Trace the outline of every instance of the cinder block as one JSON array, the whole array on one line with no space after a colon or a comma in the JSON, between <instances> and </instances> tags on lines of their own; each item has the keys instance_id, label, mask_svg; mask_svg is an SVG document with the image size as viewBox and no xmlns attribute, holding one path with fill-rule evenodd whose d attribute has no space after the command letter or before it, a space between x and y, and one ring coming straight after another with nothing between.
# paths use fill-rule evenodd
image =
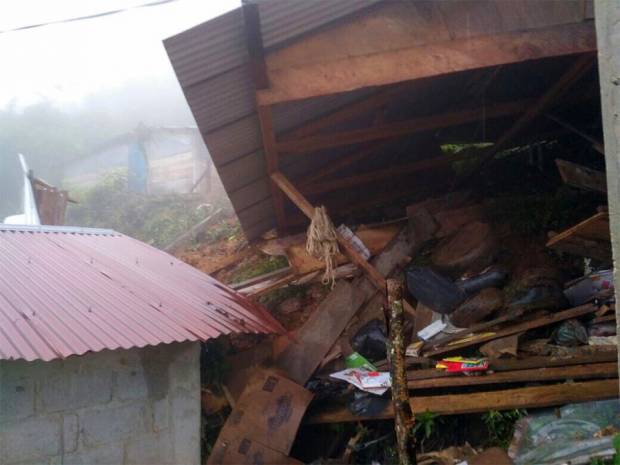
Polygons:
<instances>
[{"instance_id":1,"label":"cinder block","mask_svg":"<svg viewBox=\"0 0 620 465\"><path fill-rule=\"evenodd\" d=\"M145 399L148 397L148 390L143 368L139 365L131 366L122 367L116 370L117 376L115 394L116 398L122 401L128 400Z\"/></svg>"},{"instance_id":2,"label":"cinder block","mask_svg":"<svg viewBox=\"0 0 620 465\"><path fill-rule=\"evenodd\" d=\"M172 394L171 405L171 426L173 433L173 440L175 451L174 462L190 465L199 463L200 447L200 407L199 390L195 389L189 390L176 389Z\"/></svg>"},{"instance_id":3,"label":"cinder block","mask_svg":"<svg viewBox=\"0 0 620 465\"><path fill-rule=\"evenodd\" d=\"M15 422L4 422L0 431L0 464L7 465L22 462L34 463L45 462L50 458L60 453L62 445L62 420L60 416L55 415L27 419Z\"/></svg>"},{"instance_id":4,"label":"cinder block","mask_svg":"<svg viewBox=\"0 0 620 465\"><path fill-rule=\"evenodd\" d=\"M113 408L109 407L103 407L95 409L81 410L79 414L81 442L88 447L95 447L101 444L106 444L119 442L133 435L140 434L146 432L146 427L145 408L143 403L138 404L131 404Z\"/></svg>"},{"instance_id":5,"label":"cinder block","mask_svg":"<svg viewBox=\"0 0 620 465\"><path fill-rule=\"evenodd\" d=\"M153 418L152 428L154 432L158 432L168 428L169 426L169 398L165 398L160 400L151 402L152 420Z\"/></svg>"},{"instance_id":6,"label":"cinder block","mask_svg":"<svg viewBox=\"0 0 620 465\"><path fill-rule=\"evenodd\" d=\"M174 462L173 457L173 447L171 443L169 434L165 433L154 433L129 440L126 445L125 452L125 460L124 465L160 465L178 463L183 462Z\"/></svg>"},{"instance_id":7,"label":"cinder block","mask_svg":"<svg viewBox=\"0 0 620 465\"><path fill-rule=\"evenodd\" d=\"M72 452L76 450L78 445L79 428L78 425L78 416L74 414L64 414L63 417L63 449L64 453Z\"/></svg>"},{"instance_id":8,"label":"cinder block","mask_svg":"<svg viewBox=\"0 0 620 465\"><path fill-rule=\"evenodd\" d=\"M34 381L31 374L23 366L26 362L4 362L0 364L0 423L9 420L15 420L27 418L34 413L35 398L34 387Z\"/></svg>"},{"instance_id":9,"label":"cinder block","mask_svg":"<svg viewBox=\"0 0 620 465\"><path fill-rule=\"evenodd\" d=\"M99 447L82 449L70 454L66 454L63 459L63 465L119 465L123 463L123 446L120 442L107 445L103 445ZM149 465L145 463L144 465Z\"/></svg>"},{"instance_id":10,"label":"cinder block","mask_svg":"<svg viewBox=\"0 0 620 465\"><path fill-rule=\"evenodd\" d=\"M68 360L66 364L58 363L57 367L50 376L41 383L40 401L41 409L46 412L54 412L66 410L72 410L88 406L103 405L111 400L112 392L112 378L109 371L100 365L81 369L73 364L74 360Z\"/></svg>"}]
</instances>

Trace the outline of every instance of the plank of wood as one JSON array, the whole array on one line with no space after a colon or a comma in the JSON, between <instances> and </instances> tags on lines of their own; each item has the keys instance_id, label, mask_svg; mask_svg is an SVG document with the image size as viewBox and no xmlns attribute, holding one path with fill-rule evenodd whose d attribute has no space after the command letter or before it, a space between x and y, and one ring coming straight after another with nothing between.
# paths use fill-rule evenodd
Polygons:
<instances>
[{"instance_id":1,"label":"plank of wood","mask_svg":"<svg viewBox=\"0 0 620 465\"><path fill-rule=\"evenodd\" d=\"M261 105L266 105L347 91L362 88L442 75L462 71L550 57L596 51L596 40L594 26L590 21L521 32L513 32L444 41L365 55L347 57L327 62L311 62L297 66L271 69L269 55L267 59L271 88L259 91L258 100Z\"/></svg>"},{"instance_id":2,"label":"plank of wood","mask_svg":"<svg viewBox=\"0 0 620 465\"><path fill-rule=\"evenodd\" d=\"M242 10L244 21L244 27L249 63L249 67L252 77L256 89L265 89L269 87L262 37L259 9L257 4L246 3L242 5Z\"/></svg>"},{"instance_id":3,"label":"plank of wood","mask_svg":"<svg viewBox=\"0 0 620 465\"><path fill-rule=\"evenodd\" d=\"M542 386L526 387L476 393L430 396L417 396L411 400L412 408L415 413L432 412L441 415L448 415L478 413L493 410L505 410L549 407L574 402L584 402L616 398L618 397L618 379L556 384ZM376 415L370 416L355 416L346 407L335 410L314 413L308 416L304 423L312 424L335 423L368 420L388 419L394 417L390 404L385 410Z\"/></svg>"},{"instance_id":4,"label":"plank of wood","mask_svg":"<svg viewBox=\"0 0 620 465\"><path fill-rule=\"evenodd\" d=\"M488 341L523 332L533 329L546 326L573 318L576 318L596 311L598 307L591 304L584 305L529 321L514 325L491 334L468 341L431 349L431 350L422 352L424 356L431 357L457 351L463 348L481 344Z\"/></svg>"},{"instance_id":5,"label":"plank of wood","mask_svg":"<svg viewBox=\"0 0 620 465\"><path fill-rule=\"evenodd\" d=\"M369 250L372 257L381 252L397 235L402 228L398 225L389 225L381 228L361 229L355 232L357 236ZM297 274L304 274L325 268L325 263L317 259L308 254L304 243L298 244L292 244L286 250L286 255L291 265ZM348 257L339 253L335 258L335 262L340 266L349 262Z\"/></svg>"},{"instance_id":6,"label":"plank of wood","mask_svg":"<svg viewBox=\"0 0 620 465\"><path fill-rule=\"evenodd\" d=\"M577 236L586 240L597 241L610 241L609 222L609 216L608 212L599 212L589 218L566 230L553 236L546 244L547 247L557 247L563 241L573 236Z\"/></svg>"},{"instance_id":7,"label":"plank of wood","mask_svg":"<svg viewBox=\"0 0 620 465\"><path fill-rule=\"evenodd\" d=\"M447 155L439 154L435 156L414 162L399 165L354 175L346 176L307 185L302 188L304 194L311 195L316 195L335 190L348 188L379 181L387 180L412 174L418 172L439 167L448 167L452 162L466 158L466 155L459 154L453 155Z\"/></svg>"},{"instance_id":8,"label":"plank of wood","mask_svg":"<svg viewBox=\"0 0 620 465\"><path fill-rule=\"evenodd\" d=\"M493 160L496 154L508 147L509 142L531 124L538 117L546 112L550 106L560 99L572 86L576 82L587 72L591 69L595 61L595 57L591 54L585 53L568 67L567 71L546 91L528 111L515 121L513 125L500 137L501 138L483 154L467 176L463 177L461 183L467 182L474 173L480 172L481 169Z\"/></svg>"},{"instance_id":9,"label":"plank of wood","mask_svg":"<svg viewBox=\"0 0 620 465\"><path fill-rule=\"evenodd\" d=\"M288 141L281 141L277 143L277 150L283 154L312 152L324 149L401 137L415 133L427 131L479 121L483 117L488 119L501 117L518 113L525 112L535 100L528 99L514 102L496 103L489 106L464 109L441 114L435 114L398 122L389 123L369 128L356 129L343 132L330 133L315 135Z\"/></svg>"},{"instance_id":10,"label":"plank of wood","mask_svg":"<svg viewBox=\"0 0 620 465\"><path fill-rule=\"evenodd\" d=\"M352 262L359 266L370 278L374 285L379 289L384 291L386 285L384 277L367 261L357 252L347 239L343 237L340 233L337 232L338 244L350 258ZM281 172L275 172L270 175L273 181L286 195L309 219L313 218L315 209L308 201L291 183Z\"/></svg>"},{"instance_id":11,"label":"plank of wood","mask_svg":"<svg viewBox=\"0 0 620 465\"><path fill-rule=\"evenodd\" d=\"M277 172L279 168L279 155L277 149L271 107L258 105L257 112L260 126L266 164L267 172L269 174ZM277 186L272 179L270 179L269 186L278 228L281 233L286 233L286 217L284 209L284 199L282 191Z\"/></svg>"},{"instance_id":12,"label":"plank of wood","mask_svg":"<svg viewBox=\"0 0 620 465\"><path fill-rule=\"evenodd\" d=\"M295 335L296 342L289 344L277 358L276 366L284 372L291 379L302 384L306 382L314 372L357 311L377 293L377 289L367 276L363 275L351 283L344 281L338 282L335 287L321 303ZM373 260L373 264L382 275L388 276L410 252L411 248L402 232L397 239L384 251Z\"/></svg>"},{"instance_id":13,"label":"plank of wood","mask_svg":"<svg viewBox=\"0 0 620 465\"><path fill-rule=\"evenodd\" d=\"M417 380L410 380L407 385L411 389L429 389L509 383L565 380L572 379L589 379L617 377L618 373L617 363L611 362L598 364L576 365L565 367L549 367L509 371L471 376L464 376Z\"/></svg>"},{"instance_id":14,"label":"plank of wood","mask_svg":"<svg viewBox=\"0 0 620 465\"><path fill-rule=\"evenodd\" d=\"M604 172L596 170L574 163L564 160L556 159L555 162L564 183L571 186L581 189L595 191L603 193L607 193L606 180L606 176Z\"/></svg>"},{"instance_id":15,"label":"plank of wood","mask_svg":"<svg viewBox=\"0 0 620 465\"><path fill-rule=\"evenodd\" d=\"M283 268L266 273L237 283L231 284L230 287L235 290L238 290L252 286L256 284L264 282L291 272L292 270L290 266L288 266Z\"/></svg>"},{"instance_id":16,"label":"plank of wood","mask_svg":"<svg viewBox=\"0 0 620 465\"><path fill-rule=\"evenodd\" d=\"M597 364L613 362L617 362L617 352L612 350L586 355L581 355L558 357L560 356L535 356L519 359L513 359L509 358L492 360L489 363L489 369L495 372L505 372L556 367L564 367L578 365ZM451 373L444 370L438 370L434 368L427 369L417 369L408 371L408 380L413 381L452 377L461 377L462 375L458 373Z\"/></svg>"}]
</instances>

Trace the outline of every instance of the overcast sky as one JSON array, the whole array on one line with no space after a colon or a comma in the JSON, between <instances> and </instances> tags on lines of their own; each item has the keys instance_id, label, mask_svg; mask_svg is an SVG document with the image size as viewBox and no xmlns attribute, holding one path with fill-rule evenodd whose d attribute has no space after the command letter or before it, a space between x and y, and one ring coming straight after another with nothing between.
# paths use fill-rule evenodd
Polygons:
<instances>
[{"instance_id":1,"label":"overcast sky","mask_svg":"<svg viewBox=\"0 0 620 465\"><path fill-rule=\"evenodd\" d=\"M134 9L111 16L0 34L0 107L14 100L21 106L47 99L64 106L78 103L88 95L119 86L126 82L145 79L164 80L176 80L162 44L163 39L237 7L241 0L180 0L175 2L154 7ZM81 16L147 3L151 0L0 0L0 31L33 24Z\"/></svg>"}]
</instances>

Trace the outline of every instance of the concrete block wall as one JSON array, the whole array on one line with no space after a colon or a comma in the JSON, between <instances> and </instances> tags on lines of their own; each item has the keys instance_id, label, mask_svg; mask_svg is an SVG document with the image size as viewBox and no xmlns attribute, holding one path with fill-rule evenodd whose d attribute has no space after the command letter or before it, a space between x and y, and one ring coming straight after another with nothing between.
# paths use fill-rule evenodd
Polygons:
<instances>
[{"instance_id":1,"label":"concrete block wall","mask_svg":"<svg viewBox=\"0 0 620 465\"><path fill-rule=\"evenodd\" d=\"M200 394L199 343L174 343L139 349L106 351L49 362L0 361L0 465L49 464L115 465L200 464Z\"/></svg>"}]
</instances>

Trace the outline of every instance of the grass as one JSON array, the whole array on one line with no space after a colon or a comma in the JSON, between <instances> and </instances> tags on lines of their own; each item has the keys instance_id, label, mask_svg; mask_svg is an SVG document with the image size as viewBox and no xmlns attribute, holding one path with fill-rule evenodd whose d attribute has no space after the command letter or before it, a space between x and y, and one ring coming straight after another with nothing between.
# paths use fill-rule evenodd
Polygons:
<instances>
[{"instance_id":1,"label":"grass","mask_svg":"<svg viewBox=\"0 0 620 465\"><path fill-rule=\"evenodd\" d=\"M504 449L507 449L512 439L514 432L516 422L528 413L524 410L516 409L502 412L492 410L486 413L482 417L483 421L486 426L488 434L488 447L500 447Z\"/></svg>"},{"instance_id":2,"label":"grass","mask_svg":"<svg viewBox=\"0 0 620 465\"><path fill-rule=\"evenodd\" d=\"M237 283L283 268L288 266L288 259L284 256L273 256L263 255L257 260L253 260L248 262L236 270L231 278L232 284Z\"/></svg>"}]
</instances>

